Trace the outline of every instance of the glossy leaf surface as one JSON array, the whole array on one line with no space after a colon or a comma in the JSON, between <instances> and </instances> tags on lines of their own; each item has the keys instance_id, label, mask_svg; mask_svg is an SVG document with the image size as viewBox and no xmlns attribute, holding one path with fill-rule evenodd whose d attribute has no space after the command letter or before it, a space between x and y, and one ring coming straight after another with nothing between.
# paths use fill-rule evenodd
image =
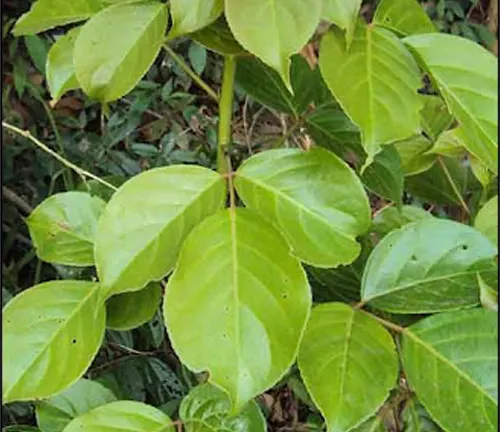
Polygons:
<instances>
[{"instance_id":1,"label":"glossy leaf surface","mask_svg":"<svg viewBox=\"0 0 500 432\"><path fill-rule=\"evenodd\" d=\"M76 77L75 69L73 59L73 52L76 39L80 31L80 28L76 28L69 31L55 42L50 49L48 54L46 68L47 83L49 87L50 93L53 99L57 100L67 91L79 88L80 86Z\"/></svg>"},{"instance_id":2,"label":"glossy leaf surface","mask_svg":"<svg viewBox=\"0 0 500 432\"><path fill-rule=\"evenodd\" d=\"M99 301L99 284L89 282L65 280L42 283L22 292L7 304L3 311L3 381L2 386L4 403L12 401L46 398L65 390L84 374L99 349L104 335L105 311Z\"/></svg>"},{"instance_id":3,"label":"glossy leaf surface","mask_svg":"<svg viewBox=\"0 0 500 432\"><path fill-rule=\"evenodd\" d=\"M55 27L85 20L98 12L102 9L102 4L97 0L74 0L70 1L64 0L36 0L32 5L30 10L19 18L13 30L15 36L35 34L48 30Z\"/></svg>"},{"instance_id":4,"label":"glossy leaf surface","mask_svg":"<svg viewBox=\"0 0 500 432\"><path fill-rule=\"evenodd\" d=\"M183 363L193 371L209 370L210 381L227 391L230 397L233 414L237 413L253 398L275 384L284 374L294 361L299 343L311 306L311 296L306 276L298 260L291 256L287 242L275 229L254 213L246 209L239 208L222 211L206 219L194 229L184 242L176 268L168 283L164 300L165 324L174 348Z\"/></svg>"},{"instance_id":5,"label":"glossy leaf surface","mask_svg":"<svg viewBox=\"0 0 500 432\"><path fill-rule=\"evenodd\" d=\"M495 247L498 243L498 194L484 204L482 208L479 211L474 222L475 228L484 234L491 242Z\"/></svg>"},{"instance_id":6,"label":"glossy leaf surface","mask_svg":"<svg viewBox=\"0 0 500 432\"><path fill-rule=\"evenodd\" d=\"M411 326L402 335L402 358L408 382L432 417L443 429L458 432L468 432L473 430L496 431L498 419L498 385L497 381L498 371L498 316L496 312L478 309L436 315L425 319ZM461 408L450 410L450 406Z\"/></svg>"},{"instance_id":7,"label":"glossy leaf surface","mask_svg":"<svg viewBox=\"0 0 500 432\"><path fill-rule=\"evenodd\" d=\"M301 0L280 0L266 1L244 0L225 0L225 13L230 28L237 41L246 49L258 57L265 63L277 71L287 86L291 90L289 74L290 62L289 57L293 54L299 52L313 34L319 22L323 0L309 0L306 8ZM290 17L293 17L294 25L290 26Z\"/></svg>"},{"instance_id":8,"label":"glossy leaf surface","mask_svg":"<svg viewBox=\"0 0 500 432\"><path fill-rule=\"evenodd\" d=\"M313 309L299 350L298 363L304 382L312 398L319 408L327 423L327 432L347 431L360 424L374 413L383 403L397 382L398 364L395 345L389 333L371 317L342 303L323 303Z\"/></svg>"},{"instance_id":9,"label":"glossy leaf surface","mask_svg":"<svg viewBox=\"0 0 500 432\"><path fill-rule=\"evenodd\" d=\"M345 31L346 45L349 47L354 37L354 33L359 12L361 6L362 0L323 0L322 18L331 21L341 29Z\"/></svg>"},{"instance_id":10,"label":"glossy leaf surface","mask_svg":"<svg viewBox=\"0 0 500 432\"><path fill-rule=\"evenodd\" d=\"M82 27L75 44L74 57L77 78L81 86L87 95L102 102L114 101L131 91L147 71L157 56L163 42L167 24L167 9L165 4L154 2L138 2L117 4L105 9L90 20Z\"/></svg>"},{"instance_id":11,"label":"glossy leaf surface","mask_svg":"<svg viewBox=\"0 0 500 432\"><path fill-rule=\"evenodd\" d=\"M466 138L466 148L496 174L498 161L498 95L497 58L492 54L475 42L457 36L445 34L429 34L412 36L405 38L405 42L416 54L433 79L452 113L461 125ZM457 52L463 53L457 56Z\"/></svg>"},{"instance_id":12,"label":"glossy leaf surface","mask_svg":"<svg viewBox=\"0 0 500 432\"><path fill-rule=\"evenodd\" d=\"M173 269L181 246L185 237L192 228L207 216L223 207L225 196L225 184L223 178L214 172L202 167L178 165L154 169L144 172L128 181L115 193L106 207L99 224L95 250L97 270L104 289L108 295L141 289L149 281L161 279Z\"/></svg>"},{"instance_id":13,"label":"glossy leaf surface","mask_svg":"<svg viewBox=\"0 0 500 432\"><path fill-rule=\"evenodd\" d=\"M307 152L295 149L283 149L263 152L247 160L237 171L235 181L236 190L247 207L265 217L281 231L291 245L294 255L304 262L319 267L335 267L341 264L348 264L355 260L361 249L356 240L357 236L367 231L370 223L370 211L367 196L358 177L346 163L332 153L320 148L314 148Z\"/></svg>"},{"instance_id":14,"label":"glossy leaf surface","mask_svg":"<svg viewBox=\"0 0 500 432\"><path fill-rule=\"evenodd\" d=\"M437 32L436 28L421 4L416 0L382 0L377 6L373 20L373 24L386 28L400 35L405 36L415 34L423 34Z\"/></svg>"},{"instance_id":15,"label":"glossy leaf surface","mask_svg":"<svg viewBox=\"0 0 500 432\"><path fill-rule=\"evenodd\" d=\"M26 221L38 256L44 261L61 264L79 266L90 266L94 264L94 241L99 219L105 208L105 202L84 192L71 191L52 195L41 203L30 215Z\"/></svg>"},{"instance_id":16,"label":"glossy leaf surface","mask_svg":"<svg viewBox=\"0 0 500 432\"><path fill-rule=\"evenodd\" d=\"M224 0L197 0L193 1L177 0L170 0L170 11L173 23L168 35L168 39L172 39L176 37L195 32L211 24L222 14L224 7Z\"/></svg>"},{"instance_id":17,"label":"glossy leaf surface","mask_svg":"<svg viewBox=\"0 0 500 432\"><path fill-rule=\"evenodd\" d=\"M154 315L159 306L162 294L162 289L160 284L156 282L152 282L142 289L138 291L118 294L108 299L106 303L107 314L106 321L107 328L124 331L138 327L153 318Z\"/></svg>"},{"instance_id":18,"label":"glossy leaf surface","mask_svg":"<svg viewBox=\"0 0 500 432\"><path fill-rule=\"evenodd\" d=\"M479 304L479 293L476 281L476 272L491 272L490 264L496 254L496 248L478 231L468 226L456 222L432 218L427 218L418 222L410 224L390 233L376 246L367 262L362 283L362 301L369 301L372 306L385 311L397 313L424 313L458 309Z\"/></svg>"},{"instance_id":19,"label":"glossy leaf surface","mask_svg":"<svg viewBox=\"0 0 500 432\"><path fill-rule=\"evenodd\" d=\"M192 389L188 395L183 399L179 411L179 416L182 421L185 428L186 432L263 432L267 430L266 427L265 419L256 402L252 401L242 410L240 414L234 417L230 417L231 407L230 401L228 396L225 392L210 384L202 384Z\"/></svg>"},{"instance_id":20,"label":"glossy leaf surface","mask_svg":"<svg viewBox=\"0 0 500 432\"><path fill-rule=\"evenodd\" d=\"M116 401L116 396L107 388L98 382L85 379L81 379L64 392L48 399L37 402L36 407L36 413L37 423L43 432L62 432L66 425L75 418L97 407L111 402Z\"/></svg>"},{"instance_id":21,"label":"glossy leaf surface","mask_svg":"<svg viewBox=\"0 0 500 432\"><path fill-rule=\"evenodd\" d=\"M117 401L96 408L74 419L64 430L64 432L105 432L112 431L155 432L175 432L176 429L168 416L158 409L140 402L132 401Z\"/></svg>"},{"instance_id":22,"label":"glossy leaf surface","mask_svg":"<svg viewBox=\"0 0 500 432\"><path fill-rule=\"evenodd\" d=\"M363 146L368 156L368 164L372 162L374 155L381 151L381 146L398 140L405 139L420 132L420 117L419 112L422 107L422 102L416 90L420 87L420 75L415 61L399 40L389 31L364 24L360 19L355 31L354 41L348 50L342 34L338 29L332 29L323 36L320 49L320 68L325 81L336 99L350 118L361 130Z\"/></svg>"}]
</instances>

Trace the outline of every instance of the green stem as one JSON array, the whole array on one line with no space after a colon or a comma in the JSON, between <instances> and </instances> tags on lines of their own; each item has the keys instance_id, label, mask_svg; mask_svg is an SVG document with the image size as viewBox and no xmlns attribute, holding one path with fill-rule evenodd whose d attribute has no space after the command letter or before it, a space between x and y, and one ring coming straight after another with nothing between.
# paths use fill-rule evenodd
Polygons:
<instances>
[{"instance_id":1,"label":"green stem","mask_svg":"<svg viewBox=\"0 0 500 432\"><path fill-rule=\"evenodd\" d=\"M167 44L163 44L163 47L165 50L178 64L197 85L201 88L206 91L209 96L217 102L219 100L218 96L214 90L197 74L189 67L185 61L170 48Z\"/></svg>"},{"instance_id":2,"label":"green stem","mask_svg":"<svg viewBox=\"0 0 500 432\"><path fill-rule=\"evenodd\" d=\"M229 173L229 159L227 156L227 152L228 148L231 143L232 135L231 124L232 126L232 113L234 92L234 88L236 65L236 59L232 56L226 56L224 62L223 78L219 106L219 120L218 139L217 162L217 168L219 173L223 175Z\"/></svg>"},{"instance_id":3,"label":"green stem","mask_svg":"<svg viewBox=\"0 0 500 432\"><path fill-rule=\"evenodd\" d=\"M445 164L442 160L441 157L438 156L437 160L449 182L461 206L468 216L470 216L470 211L453 179L448 169Z\"/></svg>"}]
</instances>

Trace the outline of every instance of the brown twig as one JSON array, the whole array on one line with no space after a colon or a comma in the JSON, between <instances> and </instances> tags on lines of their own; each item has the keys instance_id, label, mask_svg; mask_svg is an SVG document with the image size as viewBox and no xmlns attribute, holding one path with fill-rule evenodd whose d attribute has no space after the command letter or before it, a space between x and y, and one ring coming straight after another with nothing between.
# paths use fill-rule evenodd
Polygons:
<instances>
[{"instance_id":1,"label":"brown twig","mask_svg":"<svg viewBox=\"0 0 500 432\"><path fill-rule=\"evenodd\" d=\"M29 214L33 211L33 208L23 199L16 193L10 189L6 186L3 185L2 188L3 196L10 201L20 208L24 213Z\"/></svg>"}]
</instances>

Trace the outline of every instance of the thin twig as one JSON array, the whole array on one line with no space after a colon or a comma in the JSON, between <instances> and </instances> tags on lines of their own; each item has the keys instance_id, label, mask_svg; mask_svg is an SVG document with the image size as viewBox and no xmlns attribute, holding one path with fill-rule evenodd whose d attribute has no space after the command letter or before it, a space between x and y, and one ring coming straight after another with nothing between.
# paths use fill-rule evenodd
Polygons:
<instances>
[{"instance_id":1,"label":"thin twig","mask_svg":"<svg viewBox=\"0 0 500 432\"><path fill-rule=\"evenodd\" d=\"M357 309L361 312L369 316L379 322L386 327L391 329L399 333L405 332L406 330L405 328L386 320L379 317L367 311L362 309Z\"/></svg>"},{"instance_id":2,"label":"thin twig","mask_svg":"<svg viewBox=\"0 0 500 432\"><path fill-rule=\"evenodd\" d=\"M189 77L213 99L217 102L220 100L216 92L197 74L190 68L184 60L171 49L169 45L165 43L162 46L172 59L177 62L180 67L184 70Z\"/></svg>"},{"instance_id":3,"label":"thin twig","mask_svg":"<svg viewBox=\"0 0 500 432\"><path fill-rule=\"evenodd\" d=\"M66 159L51 149L46 145L33 136L28 130L24 130L10 124L2 120L2 126L28 139L36 145L41 149L46 152L52 156L64 165L72 169L81 176L90 178L98 182L107 187L116 191L118 188L109 183L97 176L79 167Z\"/></svg>"},{"instance_id":4,"label":"thin twig","mask_svg":"<svg viewBox=\"0 0 500 432\"><path fill-rule=\"evenodd\" d=\"M10 189L8 187L3 185L2 190L4 197L16 205L27 214L30 214L33 210L33 208L23 199L16 193Z\"/></svg>"},{"instance_id":5,"label":"thin twig","mask_svg":"<svg viewBox=\"0 0 500 432\"><path fill-rule=\"evenodd\" d=\"M452 178L448 169L442 160L439 156L437 158L438 162L441 167L451 186L461 206L468 216L470 216L470 211L461 194Z\"/></svg>"}]
</instances>

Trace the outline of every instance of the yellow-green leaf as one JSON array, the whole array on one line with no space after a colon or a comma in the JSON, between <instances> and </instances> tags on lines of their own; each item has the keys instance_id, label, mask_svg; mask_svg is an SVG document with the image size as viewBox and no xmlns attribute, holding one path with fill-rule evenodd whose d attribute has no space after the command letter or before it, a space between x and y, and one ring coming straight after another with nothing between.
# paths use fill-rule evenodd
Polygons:
<instances>
[{"instance_id":1,"label":"yellow-green leaf","mask_svg":"<svg viewBox=\"0 0 500 432\"><path fill-rule=\"evenodd\" d=\"M8 402L44 398L52 396L67 389L84 374L100 347L105 332L105 310L99 299L100 286L95 283L80 281L63 280L42 283L24 291L9 302L3 311L3 339L2 344L3 379L2 386L4 403Z\"/></svg>"},{"instance_id":2,"label":"yellow-green leaf","mask_svg":"<svg viewBox=\"0 0 500 432\"><path fill-rule=\"evenodd\" d=\"M484 234L491 242L495 247L498 243L498 195L496 195L485 203L479 211L474 222L475 228Z\"/></svg>"},{"instance_id":3,"label":"yellow-green leaf","mask_svg":"<svg viewBox=\"0 0 500 432\"><path fill-rule=\"evenodd\" d=\"M332 22L341 29L345 31L346 45L349 47L352 42L360 8L361 6L362 0L323 0L322 18Z\"/></svg>"},{"instance_id":4,"label":"yellow-green leaf","mask_svg":"<svg viewBox=\"0 0 500 432\"><path fill-rule=\"evenodd\" d=\"M170 0L170 9L172 20L172 26L168 34L168 39L172 39L183 35L195 32L211 24L222 14L224 7L224 0L196 0L192 1L178 0Z\"/></svg>"},{"instance_id":5,"label":"yellow-green leaf","mask_svg":"<svg viewBox=\"0 0 500 432\"><path fill-rule=\"evenodd\" d=\"M432 33L438 31L418 0L382 0L377 6L373 20L373 24L383 27L395 32L400 35L405 36L413 34Z\"/></svg>"}]
</instances>

